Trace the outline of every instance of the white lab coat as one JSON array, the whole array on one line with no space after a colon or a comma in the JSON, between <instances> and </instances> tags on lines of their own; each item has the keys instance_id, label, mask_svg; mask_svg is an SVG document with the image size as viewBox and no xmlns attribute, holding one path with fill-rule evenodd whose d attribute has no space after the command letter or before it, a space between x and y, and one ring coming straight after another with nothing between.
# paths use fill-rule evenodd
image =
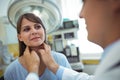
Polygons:
<instances>
[{"instance_id":1,"label":"white lab coat","mask_svg":"<svg viewBox=\"0 0 120 80\"><path fill-rule=\"evenodd\" d=\"M79 73L72 70L66 69L65 69L63 73L62 80L120 80L120 40L118 41L113 44L109 46L111 48L107 51L108 52L104 54L108 54L107 55L100 64L97 69L95 73L95 78L88 75L84 73Z\"/></svg>"},{"instance_id":2,"label":"white lab coat","mask_svg":"<svg viewBox=\"0 0 120 80\"><path fill-rule=\"evenodd\" d=\"M120 40L116 42L111 46L111 47L106 55L107 55L101 63L97 69L95 73L95 80L120 80Z\"/></svg>"},{"instance_id":3,"label":"white lab coat","mask_svg":"<svg viewBox=\"0 0 120 80\"><path fill-rule=\"evenodd\" d=\"M79 73L73 70L72 70L65 68L64 72L63 73L62 80L93 80L94 76L90 75L89 75L86 73L81 72Z\"/></svg>"}]
</instances>

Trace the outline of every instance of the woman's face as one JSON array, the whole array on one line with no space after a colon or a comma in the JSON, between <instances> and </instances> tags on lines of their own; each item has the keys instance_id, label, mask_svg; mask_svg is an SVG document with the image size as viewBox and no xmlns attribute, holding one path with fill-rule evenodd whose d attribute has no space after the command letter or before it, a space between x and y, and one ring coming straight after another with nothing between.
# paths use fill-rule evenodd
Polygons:
<instances>
[{"instance_id":1,"label":"woman's face","mask_svg":"<svg viewBox=\"0 0 120 80\"><path fill-rule=\"evenodd\" d=\"M35 23L30 21L25 18L24 17L21 23L21 30L19 35L18 33L18 38L19 40L24 42L25 44L26 45L30 47L36 47L40 45L44 42L45 38L45 32L42 25L38 23Z\"/></svg>"}]
</instances>

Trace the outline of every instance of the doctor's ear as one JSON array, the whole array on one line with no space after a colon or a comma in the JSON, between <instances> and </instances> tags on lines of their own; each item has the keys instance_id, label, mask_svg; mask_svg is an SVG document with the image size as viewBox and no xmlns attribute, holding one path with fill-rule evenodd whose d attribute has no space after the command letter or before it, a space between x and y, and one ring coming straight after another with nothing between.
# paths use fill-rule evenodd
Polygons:
<instances>
[{"instance_id":1,"label":"doctor's ear","mask_svg":"<svg viewBox=\"0 0 120 80\"><path fill-rule=\"evenodd\" d=\"M119 15L120 17L120 0L110 0L111 4L112 11L114 12L117 17Z\"/></svg>"}]
</instances>

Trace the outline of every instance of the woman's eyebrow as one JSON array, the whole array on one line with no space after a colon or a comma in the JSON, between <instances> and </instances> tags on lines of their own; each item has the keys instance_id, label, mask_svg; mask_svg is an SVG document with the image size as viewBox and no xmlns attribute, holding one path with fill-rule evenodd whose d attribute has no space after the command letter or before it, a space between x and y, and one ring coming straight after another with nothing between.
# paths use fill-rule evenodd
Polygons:
<instances>
[{"instance_id":1,"label":"woman's eyebrow","mask_svg":"<svg viewBox=\"0 0 120 80\"><path fill-rule=\"evenodd\" d=\"M21 26L21 30L22 29L29 27L29 25L25 25Z\"/></svg>"},{"instance_id":2,"label":"woman's eyebrow","mask_svg":"<svg viewBox=\"0 0 120 80\"><path fill-rule=\"evenodd\" d=\"M41 25L43 24L37 23L35 24L34 25L34 26L37 25L43 26Z\"/></svg>"}]
</instances>

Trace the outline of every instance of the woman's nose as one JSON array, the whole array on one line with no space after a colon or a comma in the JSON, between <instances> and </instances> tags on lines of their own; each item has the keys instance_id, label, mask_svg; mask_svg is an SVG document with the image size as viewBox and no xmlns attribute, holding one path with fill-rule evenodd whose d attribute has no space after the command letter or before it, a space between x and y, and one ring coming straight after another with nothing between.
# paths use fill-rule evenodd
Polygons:
<instances>
[{"instance_id":1,"label":"woman's nose","mask_svg":"<svg viewBox=\"0 0 120 80\"><path fill-rule=\"evenodd\" d=\"M31 34L33 35L37 34L37 30L33 28L31 30Z\"/></svg>"}]
</instances>

